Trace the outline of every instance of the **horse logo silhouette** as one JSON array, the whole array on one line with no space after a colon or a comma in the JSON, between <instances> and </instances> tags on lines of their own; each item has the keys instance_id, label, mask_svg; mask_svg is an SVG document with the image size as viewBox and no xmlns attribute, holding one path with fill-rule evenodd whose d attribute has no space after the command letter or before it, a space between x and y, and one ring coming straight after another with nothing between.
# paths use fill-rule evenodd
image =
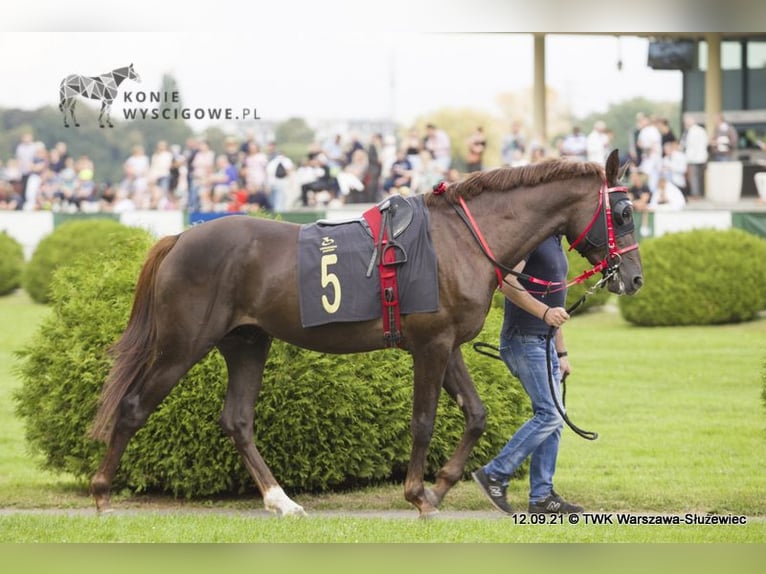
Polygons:
<instances>
[{"instance_id":1,"label":"horse logo silhouette","mask_svg":"<svg viewBox=\"0 0 766 574\"><path fill-rule=\"evenodd\" d=\"M67 109L75 126L81 126L77 121L74 113L77 95L88 98L102 101L99 117L99 127L104 127L104 116L108 127L114 127L109 118L112 104L117 95L120 84L125 80L130 79L140 83L140 77L135 71L132 63L128 66L115 69L108 73L93 77L73 74L65 77L60 84L60 101L59 108L62 112L64 117L64 126L69 127L67 120Z\"/></svg>"}]
</instances>

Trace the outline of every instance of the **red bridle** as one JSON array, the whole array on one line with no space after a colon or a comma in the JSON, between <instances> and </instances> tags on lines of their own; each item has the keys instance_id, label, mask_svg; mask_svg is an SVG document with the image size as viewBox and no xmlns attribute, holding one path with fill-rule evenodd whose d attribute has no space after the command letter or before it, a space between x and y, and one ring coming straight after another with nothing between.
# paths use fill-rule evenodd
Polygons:
<instances>
[{"instance_id":1,"label":"red bridle","mask_svg":"<svg viewBox=\"0 0 766 574\"><path fill-rule=\"evenodd\" d=\"M517 276L531 283L543 286L547 289L536 293L548 293L562 290L570 286L581 283L599 272L606 271L607 276L611 276L616 273L621 263L621 256L625 253L638 248L638 242L626 247L618 248L615 235L611 207L609 200L609 193L616 192L628 193L628 188L624 186L608 187L605 178L599 192L599 202L590 223L570 246L569 250L574 249L592 230L600 215L604 217L607 241L607 254L601 261L568 282L548 281L514 271L498 262L480 230L467 205L463 198L459 196L458 201L463 213L453 206L469 228L479 243L484 253L493 264L498 283L498 289L503 285L503 271ZM447 187L443 181L433 189L434 194L439 195L445 192Z\"/></svg>"}]
</instances>

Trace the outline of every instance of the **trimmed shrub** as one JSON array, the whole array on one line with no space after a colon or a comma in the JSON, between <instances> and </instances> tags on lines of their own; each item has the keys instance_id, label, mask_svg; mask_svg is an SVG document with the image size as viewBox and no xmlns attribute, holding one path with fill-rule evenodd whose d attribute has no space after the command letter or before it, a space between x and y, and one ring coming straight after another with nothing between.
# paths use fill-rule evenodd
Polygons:
<instances>
[{"instance_id":1,"label":"trimmed shrub","mask_svg":"<svg viewBox=\"0 0 766 574\"><path fill-rule=\"evenodd\" d=\"M700 325L734 323L753 319L766 302L766 241L756 236L737 229L723 230L700 230L670 234L643 242L641 248L645 285L636 296L619 298L619 307L623 317L629 322L644 326Z\"/></svg>"},{"instance_id":2,"label":"trimmed shrub","mask_svg":"<svg viewBox=\"0 0 766 574\"><path fill-rule=\"evenodd\" d=\"M411 445L409 429L412 395L412 366L409 354L392 350L348 356L323 355L274 341L267 365L262 392L256 406L255 443L281 483L292 491L318 491L359 486L400 478L406 469ZM33 340L20 352L19 372L23 383L15 395L17 412L24 421L28 443L33 451L43 455L45 467L90 479L105 448L87 437L102 385L111 364L105 349L118 338L128 321L135 281L149 243L145 237L130 241L108 242L109 252L96 257L82 257L56 272L52 287L53 313L44 321ZM115 488L160 491L186 497L252 491L255 487L231 442L224 435L218 424L226 389L225 362L215 350L188 373L128 445L114 484ZM485 462L499 450L529 412L525 394L500 361L494 361L467 349L464 356L488 411L487 431L474 451L467 470ZM462 411L443 393L428 462L428 475L433 475L456 447L463 430ZM495 341L503 315L495 310L486 325L487 339Z\"/></svg>"},{"instance_id":3,"label":"trimmed shrub","mask_svg":"<svg viewBox=\"0 0 766 574\"><path fill-rule=\"evenodd\" d=\"M0 232L0 296L9 294L21 285L21 279L24 266L24 259L22 246L13 238L4 232Z\"/></svg>"},{"instance_id":4,"label":"trimmed shrub","mask_svg":"<svg viewBox=\"0 0 766 574\"><path fill-rule=\"evenodd\" d=\"M48 303L50 299L49 291L54 271L60 266L68 263L80 255L89 255L92 259L97 253L107 250L110 245L144 234L142 230L125 226L111 219L95 219L84 221L75 221L66 223L55 229L53 233L42 239L38 245L25 271L22 282L25 289L37 303Z\"/></svg>"}]
</instances>

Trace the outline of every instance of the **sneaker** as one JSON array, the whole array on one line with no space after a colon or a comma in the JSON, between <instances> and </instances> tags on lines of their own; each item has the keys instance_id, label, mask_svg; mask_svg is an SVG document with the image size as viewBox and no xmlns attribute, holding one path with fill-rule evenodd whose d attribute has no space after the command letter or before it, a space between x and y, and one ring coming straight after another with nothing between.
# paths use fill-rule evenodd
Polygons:
<instances>
[{"instance_id":1,"label":"sneaker","mask_svg":"<svg viewBox=\"0 0 766 574\"><path fill-rule=\"evenodd\" d=\"M487 476L483 468L480 468L472 473L472 476L482 491L496 509L507 514L514 514L514 510L508 502L506 497L507 485L504 485L499 481Z\"/></svg>"},{"instance_id":2,"label":"sneaker","mask_svg":"<svg viewBox=\"0 0 766 574\"><path fill-rule=\"evenodd\" d=\"M575 514L584 512L583 507L569 503L563 499L553 490L550 495L542 501L536 502L530 502L528 509L529 513L566 514Z\"/></svg>"}]
</instances>

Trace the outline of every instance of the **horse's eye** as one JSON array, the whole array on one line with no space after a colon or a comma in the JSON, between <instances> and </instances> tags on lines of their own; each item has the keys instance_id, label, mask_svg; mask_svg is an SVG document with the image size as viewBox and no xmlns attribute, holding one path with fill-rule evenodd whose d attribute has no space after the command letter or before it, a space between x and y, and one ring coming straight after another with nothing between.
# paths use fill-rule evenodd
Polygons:
<instances>
[{"instance_id":1,"label":"horse's eye","mask_svg":"<svg viewBox=\"0 0 766 574\"><path fill-rule=\"evenodd\" d=\"M632 204L628 201L620 201L617 205L614 211L614 217L615 223L619 226L627 225L632 223L632 212L633 214Z\"/></svg>"}]
</instances>

